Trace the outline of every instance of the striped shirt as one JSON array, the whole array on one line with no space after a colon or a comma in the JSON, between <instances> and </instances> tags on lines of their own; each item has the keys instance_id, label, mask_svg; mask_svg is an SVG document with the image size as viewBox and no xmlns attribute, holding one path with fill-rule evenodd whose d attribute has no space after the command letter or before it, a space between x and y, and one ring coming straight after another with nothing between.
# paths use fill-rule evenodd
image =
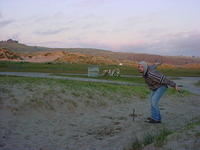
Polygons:
<instances>
[{"instance_id":1,"label":"striped shirt","mask_svg":"<svg viewBox=\"0 0 200 150\"><path fill-rule=\"evenodd\" d=\"M166 78L166 76L154 69L156 68L153 68L153 69L149 66L147 71L145 75L143 75L143 77L145 80L145 81L150 89L151 90L155 90L162 86L163 85L174 87L177 86L175 85L177 84L172 81Z\"/></svg>"}]
</instances>

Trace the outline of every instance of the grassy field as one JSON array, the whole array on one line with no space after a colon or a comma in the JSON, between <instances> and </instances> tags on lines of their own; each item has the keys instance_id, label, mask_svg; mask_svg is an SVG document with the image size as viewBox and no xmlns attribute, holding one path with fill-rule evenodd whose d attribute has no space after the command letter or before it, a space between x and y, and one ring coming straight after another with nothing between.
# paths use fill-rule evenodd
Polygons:
<instances>
[{"instance_id":1,"label":"grassy field","mask_svg":"<svg viewBox=\"0 0 200 150\"><path fill-rule=\"evenodd\" d=\"M56 63L58 64L50 63L37 63L19 62L9 62L1 61L0 64L0 71L10 71L29 72L40 72L59 73L87 73L89 65L90 66L92 66L93 65L85 64L72 64ZM100 69L100 71L102 71L106 69L109 69L120 68L121 74L135 74L139 75L139 74L136 69L128 66L122 66L124 67L112 65L108 66L103 65L99 65Z\"/></svg>"},{"instance_id":2,"label":"grassy field","mask_svg":"<svg viewBox=\"0 0 200 150\"><path fill-rule=\"evenodd\" d=\"M128 103L132 100L137 100L137 98L143 99L148 97L149 91L147 87L143 86L130 86L120 85L101 83L85 82L66 80L56 79L36 78L26 77L4 76L0 76L0 103L10 103L9 108L14 112L19 110L30 109L47 109L52 111L57 110L62 106L69 110L75 110L83 107L90 108L106 107L111 105Z\"/></svg>"},{"instance_id":3,"label":"grassy field","mask_svg":"<svg viewBox=\"0 0 200 150\"><path fill-rule=\"evenodd\" d=\"M17 62L9 62L1 61L0 64L0 71L21 72L39 72L58 73L87 73L87 68L92 65L87 64L67 64L59 63L61 64L45 63L37 63ZM191 69L178 68L174 69L163 69L159 71L163 72L165 75L172 76L200 76L200 70L198 69ZM99 65L100 69L100 73L101 72L106 69L110 69L119 68L122 75L140 75L135 67L127 66L107 65Z\"/></svg>"},{"instance_id":4,"label":"grassy field","mask_svg":"<svg viewBox=\"0 0 200 150\"><path fill-rule=\"evenodd\" d=\"M26 84L26 83L30 85L30 87L38 86L42 84L47 85L53 88L60 87L62 87L61 91L64 90L69 89L77 92L77 95L86 94L90 96L94 96L96 91L98 93L102 93L99 95L103 96L107 95L108 96L116 93L120 93L122 96L126 96L128 97L132 96L136 96L143 99L143 98L147 98L150 92L147 86L134 86L120 85L105 83L85 82L67 80L57 79L36 78L28 77L24 77L6 76L0 76L0 84L8 84L12 85L19 84ZM185 91L184 90L181 94L177 92L174 89L170 88L167 92L168 95L182 96L186 96L190 94L189 92Z\"/></svg>"}]
</instances>

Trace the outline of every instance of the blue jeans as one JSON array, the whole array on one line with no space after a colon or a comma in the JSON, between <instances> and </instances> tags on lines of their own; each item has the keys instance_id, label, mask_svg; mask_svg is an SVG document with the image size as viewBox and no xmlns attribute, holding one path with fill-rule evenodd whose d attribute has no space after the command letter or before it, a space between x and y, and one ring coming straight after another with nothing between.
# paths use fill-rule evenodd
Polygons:
<instances>
[{"instance_id":1,"label":"blue jeans","mask_svg":"<svg viewBox=\"0 0 200 150\"><path fill-rule=\"evenodd\" d=\"M166 86L161 86L160 88L156 89L156 90L151 92L150 98L151 108L151 118L155 120L160 121L161 119L161 117L159 107L159 103L160 99L165 92L167 88Z\"/></svg>"}]
</instances>

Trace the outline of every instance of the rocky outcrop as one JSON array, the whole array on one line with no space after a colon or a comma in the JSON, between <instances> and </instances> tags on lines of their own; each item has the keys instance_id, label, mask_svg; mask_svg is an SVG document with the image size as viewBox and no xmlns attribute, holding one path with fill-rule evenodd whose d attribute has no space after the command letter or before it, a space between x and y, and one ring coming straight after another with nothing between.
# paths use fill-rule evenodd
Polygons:
<instances>
[{"instance_id":1,"label":"rocky outcrop","mask_svg":"<svg viewBox=\"0 0 200 150\"><path fill-rule=\"evenodd\" d=\"M6 49L0 49L0 60L23 60L20 56L19 54L12 52L11 52Z\"/></svg>"}]
</instances>

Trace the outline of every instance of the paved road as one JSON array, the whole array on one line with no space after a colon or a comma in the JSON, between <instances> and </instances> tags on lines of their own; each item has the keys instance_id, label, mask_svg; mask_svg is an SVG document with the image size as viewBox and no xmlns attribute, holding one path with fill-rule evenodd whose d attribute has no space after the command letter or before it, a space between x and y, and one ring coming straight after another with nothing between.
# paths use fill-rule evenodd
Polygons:
<instances>
[{"instance_id":1,"label":"paved road","mask_svg":"<svg viewBox=\"0 0 200 150\"><path fill-rule=\"evenodd\" d=\"M61 76L50 74L52 73L43 73L27 72L0 72L0 75L11 75L15 76L32 77L48 78L61 79L72 80L81 81L94 82L109 83L122 85L139 86L143 86L144 84L133 83L121 81L113 81L109 80L97 79L88 78L74 77ZM72 74L67 74L70 75L74 75Z\"/></svg>"},{"instance_id":2,"label":"paved road","mask_svg":"<svg viewBox=\"0 0 200 150\"><path fill-rule=\"evenodd\" d=\"M32 77L49 78L59 79L72 80L80 81L95 82L107 83L123 85L138 86L143 86L144 84L133 83L121 81L115 81L99 79L86 78L76 77L72 77L62 76L54 75L50 73L43 73L25 72L0 72L0 75L12 75L17 76ZM179 80L174 80L176 83L183 86L183 89L185 89L193 93L200 95L200 87L195 86L194 84L199 81L200 81L200 77L179 77ZM86 74L72 74L62 73L65 75L88 75ZM136 77L132 75L132 76L129 75L129 77L134 77Z\"/></svg>"},{"instance_id":3,"label":"paved road","mask_svg":"<svg viewBox=\"0 0 200 150\"><path fill-rule=\"evenodd\" d=\"M200 82L200 77L178 77L181 79L177 80L173 80L179 85L183 85L183 89L185 89L193 93L200 95L200 87L199 87L194 84L198 82L199 80Z\"/></svg>"}]
</instances>

